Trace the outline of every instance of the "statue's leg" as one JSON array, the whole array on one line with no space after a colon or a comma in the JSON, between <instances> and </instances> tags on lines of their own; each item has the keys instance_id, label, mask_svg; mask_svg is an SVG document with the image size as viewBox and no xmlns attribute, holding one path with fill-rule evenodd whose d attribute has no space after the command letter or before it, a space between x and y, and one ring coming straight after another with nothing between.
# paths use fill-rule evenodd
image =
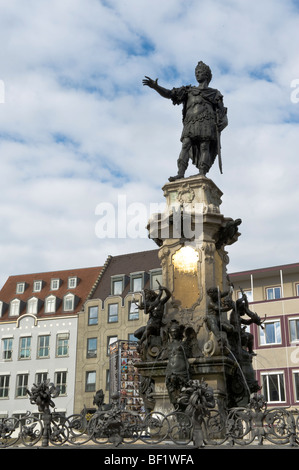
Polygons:
<instances>
[{"instance_id":1,"label":"statue's leg","mask_svg":"<svg viewBox=\"0 0 299 470\"><path fill-rule=\"evenodd\" d=\"M184 138L182 141L182 148L177 162L178 168L178 173L176 176L172 177L169 178L169 181L173 181L179 179L184 178L185 172L188 166L189 158L189 152L192 144L190 138Z\"/></svg>"},{"instance_id":2,"label":"statue's leg","mask_svg":"<svg viewBox=\"0 0 299 470\"><path fill-rule=\"evenodd\" d=\"M209 170L211 166L210 148L210 144L209 141L204 141L200 143L200 159L198 167L200 174L201 174L205 175Z\"/></svg>"}]
</instances>

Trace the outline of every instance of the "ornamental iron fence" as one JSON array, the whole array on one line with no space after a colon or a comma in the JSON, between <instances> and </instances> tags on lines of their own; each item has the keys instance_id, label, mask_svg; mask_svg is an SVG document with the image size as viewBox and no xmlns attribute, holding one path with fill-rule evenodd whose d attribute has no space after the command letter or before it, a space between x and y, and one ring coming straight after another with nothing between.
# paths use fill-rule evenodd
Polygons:
<instances>
[{"instance_id":1,"label":"ornamental iron fence","mask_svg":"<svg viewBox=\"0 0 299 470\"><path fill-rule=\"evenodd\" d=\"M3 418L0 422L0 447L5 448L13 446L62 446L66 444L81 446L88 444L103 446L140 443L150 445L166 442L181 446L191 445L197 448L204 446L238 445L243 446L253 444L262 445L266 442L276 445L284 445L297 446L299 442L299 416L291 411L284 408L276 408L268 409L264 401L259 397L254 398L255 407L250 404L246 407L233 408L226 413L220 413L216 408L195 416L182 411L175 411L166 415L160 412L151 412L143 418L138 413L114 406L105 410L97 410L91 417L84 408L81 414L76 414L66 417L56 412L46 413L40 418L29 412L21 418L13 417ZM261 401L263 406L257 406L257 400Z\"/></svg>"}]
</instances>

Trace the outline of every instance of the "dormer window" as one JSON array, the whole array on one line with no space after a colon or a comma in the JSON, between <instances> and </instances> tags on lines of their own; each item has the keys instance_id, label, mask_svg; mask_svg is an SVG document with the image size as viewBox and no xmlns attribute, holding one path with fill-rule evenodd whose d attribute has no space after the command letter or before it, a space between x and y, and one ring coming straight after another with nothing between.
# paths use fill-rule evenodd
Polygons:
<instances>
[{"instance_id":1,"label":"dormer window","mask_svg":"<svg viewBox=\"0 0 299 470\"><path fill-rule=\"evenodd\" d=\"M143 290L144 286L144 272L140 272L138 273L132 273L130 276L131 285L130 286L130 291L133 292L140 292Z\"/></svg>"},{"instance_id":2,"label":"dormer window","mask_svg":"<svg viewBox=\"0 0 299 470\"><path fill-rule=\"evenodd\" d=\"M56 309L56 297L53 295L49 295L45 300L45 313L55 313Z\"/></svg>"},{"instance_id":3,"label":"dormer window","mask_svg":"<svg viewBox=\"0 0 299 470\"><path fill-rule=\"evenodd\" d=\"M76 277L69 277L68 280L68 288L72 289L77 287L78 282L78 278Z\"/></svg>"},{"instance_id":4,"label":"dormer window","mask_svg":"<svg viewBox=\"0 0 299 470\"><path fill-rule=\"evenodd\" d=\"M25 290L25 282L20 282L22 283L17 283L16 288L16 293L19 294L23 294Z\"/></svg>"},{"instance_id":5,"label":"dormer window","mask_svg":"<svg viewBox=\"0 0 299 470\"><path fill-rule=\"evenodd\" d=\"M112 294L115 295L121 295L123 290L123 281L122 279L112 280Z\"/></svg>"},{"instance_id":6,"label":"dormer window","mask_svg":"<svg viewBox=\"0 0 299 470\"><path fill-rule=\"evenodd\" d=\"M162 284L162 270L160 269L158 270L151 270L150 273L150 281L151 289L156 290L159 288L159 284Z\"/></svg>"},{"instance_id":7,"label":"dormer window","mask_svg":"<svg viewBox=\"0 0 299 470\"><path fill-rule=\"evenodd\" d=\"M20 312L20 301L19 299L15 299L11 301L10 304L9 316L18 316Z\"/></svg>"},{"instance_id":8,"label":"dormer window","mask_svg":"<svg viewBox=\"0 0 299 470\"><path fill-rule=\"evenodd\" d=\"M60 279L51 279L51 290L58 290L60 286Z\"/></svg>"},{"instance_id":9,"label":"dormer window","mask_svg":"<svg viewBox=\"0 0 299 470\"><path fill-rule=\"evenodd\" d=\"M33 286L33 292L40 292L42 288L42 281L34 281Z\"/></svg>"},{"instance_id":10,"label":"dormer window","mask_svg":"<svg viewBox=\"0 0 299 470\"><path fill-rule=\"evenodd\" d=\"M74 302L75 296L72 294L67 294L64 298L64 311L70 311L74 310Z\"/></svg>"},{"instance_id":11,"label":"dormer window","mask_svg":"<svg viewBox=\"0 0 299 470\"><path fill-rule=\"evenodd\" d=\"M32 298L28 300L27 305L27 313L36 314L37 314L38 308L38 299L36 297L32 297Z\"/></svg>"},{"instance_id":12,"label":"dormer window","mask_svg":"<svg viewBox=\"0 0 299 470\"><path fill-rule=\"evenodd\" d=\"M117 276L112 276L111 279L111 294L114 295L121 295L124 289L125 285L125 275L119 275Z\"/></svg>"}]
</instances>

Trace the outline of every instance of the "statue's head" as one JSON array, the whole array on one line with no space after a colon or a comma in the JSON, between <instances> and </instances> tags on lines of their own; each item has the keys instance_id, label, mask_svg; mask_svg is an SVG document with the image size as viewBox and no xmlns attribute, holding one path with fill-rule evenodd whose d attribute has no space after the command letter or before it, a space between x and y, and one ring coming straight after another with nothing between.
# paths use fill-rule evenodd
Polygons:
<instances>
[{"instance_id":1,"label":"statue's head","mask_svg":"<svg viewBox=\"0 0 299 470\"><path fill-rule=\"evenodd\" d=\"M219 291L218 293L218 288L216 287L211 287L213 288L209 288L207 291L208 296L212 299L218 299Z\"/></svg>"},{"instance_id":2,"label":"statue's head","mask_svg":"<svg viewBox=\"0 0 299 470\"><path fill-rule=\"evenodd\" d=\"M169 333L172 338L176 338L177 339L182 340L185 327L177 322L176 320L172 320L169 326Z\"/></svg>"},{"instance_id":3,"label":"statue's head","mask_svg":"<svg viewBox=\"0 0 299 470\"><path fill-rule=\"evenodd\" d=\"M144 294L146 302L147 301L154 301L158 296L158 295L154 290L148 289L144 289Z\"/></svg>"},{"instance_id":4,"label":"statue's head","mask_svg":"<svg viewBox=\"0 0 299 470\"><path fill-rule=\"evenodd\" d=\"M203 75L207 81L208 85L212 79L212 73L210 67L201 61L199 61L195 69L195 75L197 80L199 81L199 79L198 79L200 75Z\"/></svg>"}]
</instances>

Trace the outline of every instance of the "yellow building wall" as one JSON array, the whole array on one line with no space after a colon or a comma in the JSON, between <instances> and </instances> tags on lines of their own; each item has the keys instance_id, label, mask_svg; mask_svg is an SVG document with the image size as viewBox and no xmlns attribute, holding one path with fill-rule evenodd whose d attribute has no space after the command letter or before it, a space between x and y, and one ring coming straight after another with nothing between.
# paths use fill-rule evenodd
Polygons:
<instances>
[{"instance_id":1,"label":"yellow building wall","mask_svg":"<svg viewBox=\"0 0 299 470\"><path fill-rule=\"evenodd\" d=\"M108 296L103 305L102 299L93 299L86 302L84 310L79 315L77 350L76 379L74 413L80 413L85 406L88 408L95 408L93 401L96 390L103 389L105 396L105 403L109 403L109 392L107 389L107 370L109 369L108 340L109 337L116 336L118 340L127 340L129 335L134 333L140 327L146 325L148 317L139 309L139 319L129 320L129 302L133 300L138 300L140 297L129 293L123 300L120 296ZM96 386L94 391L86 391L86 371L96 371ZM88 338L97 338L97 356L92 358L87 358L87 342ZM108 323L108 305L118 303L118 322ZM88 309L92 306L98 306L98 325L88 325Z\"/></svg>"}]
</instances>

